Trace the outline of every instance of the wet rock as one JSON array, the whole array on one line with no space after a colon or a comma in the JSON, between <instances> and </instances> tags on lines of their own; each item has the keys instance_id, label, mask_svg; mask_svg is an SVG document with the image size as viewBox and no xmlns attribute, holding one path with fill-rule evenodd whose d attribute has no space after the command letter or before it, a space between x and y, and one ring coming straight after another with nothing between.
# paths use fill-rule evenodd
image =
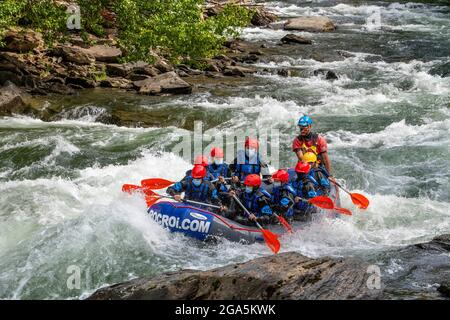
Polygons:
<instances>
[{"instance_id":1,"label":"wet rock","mask_svg":"<svg viewBox=\"0 0 450 320\"><path fill-rule=\"evenodd\" d=\"M113 63L118 61L118 59L122 56L122 52L119 48L112 46L100 45L96 45L86 49L86 52L90 54L94 57L96 61L107 62Z\"/></svg>"},{"instance_id":2,"label":"wet rock","mask_svg":"<svg viewBox=\"0 0 450 320\"><path fill-rule=\"evenodd\" d=\"M447 62L436 66L431 69L430 68L429 74L434 75L436 75L442 77L450 77L450 62Z\"/></svg>"},{"instance_id":3,"label":"wet rock","mask_svg":"<svg viewBox=\"0 0 450 320\"><path fill-rule=\"evenodd\" d=\"M325 79L328 80L337 80L338 78L338 77L334 71L326 69L316 69L318 70L314 70L313 74L315 75L313 76L324 75L325 75Z\"/></svg>"},{"instance_id":4,"label":"wet rock","mask_svg":"<svg viewBox=\"0 0 450 320\"><path fill-rule=\"evenodd\" d=\"M202 71L193 69L186 65L182 64L180 65L178 65L177 68L178 70L182 71L188 75L191 76L203 74L203 72Z\"/></svg>"},{"instance_id":5,"label":"wet rock","mask_svg":"<svg viewBox=\"0 0 450 320\"><path fill-rule=\"evenodd\" d=\"M437 290L440 293L444 296L450 298L450 280L449 282L445 282L441 283Z\"/></svg>"},{"instance_id":6,"label":"wet rock","mask_svg":"<svg viewBox=\"0 0 450 320\"><path fill-rule=\"evenodd\" d=\"M155 62L154 67L157 69L162 73L167 73L173 71L174 71L174 67L168 62L163 59L159 59Z\"/></svg>"},{"instance_id":7,"label":"wet rock","mask_svg":"<svg viewBox=\"0 0 450 320\"><path fill-rule=\"evenodd\" d=\"M7 50L21 53L28 52L34 49L43 47L44 42L41 33L28 29L19 29L15 28L7 31L3 40L5 44L5 49Z\"/></svg>"},{"instance_id":8,"label":"wet rock","mask_svg":"<svg viewBox=\"0 0 450 320\"><path fill-rule=\"evenodd\" d=\"M291 70L287 69L281 69L277 71L277 74L284 77L287 77L291 76Z\"/></svg>"},{"instance_id":9,"label":"wet rock","mask_svg":"<svg viewBox=\"0 0 450 320\"><path fill-rule=\"evenodd\" d=\"M141 61L139 61L132 63L118 64L116 63L106 64L105 69L107 75L111 77L127 77L132 74L141 74L151 76L155 76L161 73L159 70L145 62Z\"/></svg>"},{"instance_id":10,"label":"wet rock","mask_svg":"<svg viewBox=\"0 0 450 320\"><path fill-rule=\"evenodd\" d=\"M24 98L25 93L14 84L11 82L7 81L4 86L0 88L0 116L16 114L22 114L29 110L29 107Z\"/></svg>"},{"instance_id":11,"label":"wet rock","mask_svg":"<svg viewBox=\"0 0 450 320\"><path fill-rule=\"evenodd\" d=\"M435 237L432 241L426 243L416 244L415 246L420 249L425 250L430 250L437 251L446 252L450 251L450 234L446 234Z\"/></svg>"},{"instance_id":12,"label":"wet rock","mask_svg":"<svg viewBox=\"0 0 450 320\"><path fill-rule=\"evenodd\" d=\"M255 26L265 26L269 25L269 24L277 21L278 19L277 15L268 11L266 8L262 7L258 9L257 9L251 20L251 24Z\"/></svg>"},{"instance_id":13,"label":"wet rock","mask_svg":"<svg viewBox=\"0 0 450 320\"><path fill-rule=\"evenodd\" d=\"M259 60L259 56L254 54L247 54L249 55L244 55L241 59L242 62L252 64L250 63L255 63Z\"/></svg>"},{"instance_id":14,"label":"wet rock","mask_svg":"<svg viewBox=\"0 0 450 320\"><path fill-rule=\"evenodd\" d=\"M133 85L131 81L123 78L108 78L106 79L101 81L100 84L101 87L112 88L128 89L132 89L133 87ZM144 79L140 79L138 80L142 80Z\"/></svg>"},{"instance_id":15,"label":"wet rock","mask_svg":"<svg viewBox=\"0 0 450 320\"><path fill-rule=\"evenodd\" d=\"M85 49L77 46L61 45L63 46L56 47L52 52L53 55L62 57L66 61L71 62L82 65L88 65L94 63L95 59L94 55Z\"/></svg>"},{"instance_id":16,"label":"wet rock","mask_svg":"<svg viewBox=\"0 0 450 320\"><path fill-rule=\"evenodd\" d=\"M136 81L132 84L139 89L139 93L144 94L154 95L159 94L190 94L192 91L192 86L180 78L175 72L171 71L142 81Z\"/></svg>"},{"instance_id":17,"label":"wet rock","mask_svg":"<svg viewBox=\"0 0 450 320\"><path fill-rule=\"evenodd\" d=\"M282 38L281 41L282 43L291 44L291 43L298 44L312 44L312 40L309 38L304 37L293 34L288 34Z\"/></svg>"},{"instance_id":18,"label":"wet rock","mask_svg":"<svg viewBox=\"0 0 450 320\"><path fill-rule=\"evenodd\" d=\"M254 69L238 66L229 66L227 67L226 67L223 73L226 76L233 76L246 77L244 76L248 73L254 73L257 71Z\"/></svg>"},{"instance_id":19,"label":"wet rock","mask_svg":"<svg viewBox=\"0 0 450 320\"><path fill-rule=\"evenodd\" d=\"M76 88L80 88L78 87L85 88L95 88L97 85L97 83L93 80L82 77L68 77L66 80L66 84L71 85L71 87Z\"/></svg>"},{"instance_id":20,"label":"wet rock","mask_svg":"<svg viewBox=\"0 0 450 320\"><path fill-rule=\"evenodd\" d=\"M322 16L309 16L305 17L301 17L290 19L287 22L284 26L284 30L295 30L313 32L327 32L334 31L336 28L335 24L328 17Z\"/></svg>"},{"instance_id":21,"label":"wet rock","mask_svg":"<svg viewBox=\"0 0 450 320\"><path fill-rule=\"evenodd\" d=\"M235 264L207 271L198 271L188 270L167 273L149 278L141 278L97 290L89 299L101 300L108 299L195 299L235 299L240 300L255 299L259 300L272 299L276 300L293 299L326 299L330 300L363 299L375 299L380 297L382 290L370 290L366 287L369 274L366 273L368 265L360 260L353 258L327 258L311 259L294 252L289 252L260 258L243 263Z\"/></svg>"},{"instance_id":22,"label":"wet rock","mask_svg":"<svg viewBox=\"0 0 450 320\"><path fill-rule=\"evenodd\" d=\"M137 74L133 73L129 75L128 75L127 79L131 80L131 82L138 81L146 80L146 79L150 78L150 76L143 74Z\"/></svg>"}]
</instances>

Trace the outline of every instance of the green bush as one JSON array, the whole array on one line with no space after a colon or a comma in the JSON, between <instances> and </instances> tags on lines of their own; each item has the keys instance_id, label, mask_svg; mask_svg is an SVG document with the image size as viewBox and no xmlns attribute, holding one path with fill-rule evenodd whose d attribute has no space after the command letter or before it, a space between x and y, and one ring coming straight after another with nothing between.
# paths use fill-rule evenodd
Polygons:
<instances>
[{"instance_id":1,"label":"green bush","mask_svg":"<svg viewBox=\"0 0 450 320\"><path fill-rule=\"evenodd\" d=\"M119 44L125 53L127 61L143 60L152 62L151 50L156 49L164 53L174 63L186 60L193 64L198 63L199 59L211 57L218 54L227 38L236 36L238 28L249 24L252 14L250 10L237 6L226 6L222 12L216 16L203 20L202 9L203 0L77 0L81 13L82 35L86 36L86 32L93 33L99 36L103 35L106 22L102 14L107 11L116 13L116 22L119 32ZM1 0L0 5L0 32L11 26L24 26L42 32L48 46L68 34L66 24L68 15L64 6L59 5L53 0Z\"/></svg>"},{"instance_id":2,"label":"green bush","mask_svg":"<svg viewBox=\"0 0 450 320\"><path fill-rule=\"evenodd\" d=\"M219 15L203 20L201 6L204 0L155 0L151 1L139 0L116 0L115 10L120 33L119 40L122 47L127 54L127 60L152 60L148 50L160 47L165 49L171 61L176 63L185 58L193 63L201 58L211 57L219 53L227 37L237 36L237 27L247 26L250 21L252 14L250 10L237 6L227 6Z\"/></svg>"}]
</instances>

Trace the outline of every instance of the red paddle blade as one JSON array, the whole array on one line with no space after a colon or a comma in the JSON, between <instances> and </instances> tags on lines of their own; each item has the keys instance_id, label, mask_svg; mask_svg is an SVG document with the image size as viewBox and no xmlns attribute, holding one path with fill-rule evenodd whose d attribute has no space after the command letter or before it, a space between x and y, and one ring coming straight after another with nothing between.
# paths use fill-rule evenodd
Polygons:
<instances>
[{"instance_id":1,"label":"red paddle blade","mask_svg":"<svg viewBox=\"0 0 450 320\"><path fill-rule=\"evenodd\" d=\"M277 236L273 233L267 230L263 229L261 229L265 242L267 245L275 254L280 250L280 246L281 246Z\"/></svg>"},{"instance_id":2,"label":"red paddle blade","mask_svg":"<svg viewBox=\"0 0 450 320\"><path fill-rule=\"evenodd\" d=\"M140 186L128 184L124 184L122 187L122 191L125 192L130 193L130 194L135 191L140 190L141 188Z\"/></svg>"},{"instance_id":3,"label":"red paddle blade","mask_svg":"<svg viewBox=\"0 0 450 320\"><path fill-rule=\"evenodd\" d=\"M352 202L357 206L362 209L367 209L367 208L369 205L369 201L364 195L356 193L352 193L350 194L351 196Z\"/></svg>"},{"instance_id":4,"label":"red paddle blade","mask_svg":"<svg viewBox=\"0 0 450 320\"><path fill-rule=\"evenodd\" d=\"M352 214L352 212L348 209L339 207L335 207L333 210L337 212L342 214L351 216Z\"/></svg>"},{"instance_id":5,"label":"red paddle blade","mask_svg":"<svg viewBox=\"0 0 450 320\"><path fill-rule=\"evenodd\" d=\"M289 233L293 233L293 230L291 226L282 216L278 215L277 217L282 225L287 229Z\"/></svg>"},{"instance_id":6,"label":"red paddle blade","mask_svg":"<svg viewBox=\"0 0 450 320\"><path fill-rule=\"evenodd\" d=\"M308 200L308 202L309 202L317 206L318 207L325 209L332 209L334 208L334 204L331 198L330 198L326 196L318 196Z\"/></svg>"},{"instance_id":7,"label":"red paddle blade","mask_svg":"<svg viewBox=\"0 0 450 320\"><path fill-rule=\"evenodd\" d=\"M143 188L143 190L146 196L152 197L156 196L159 197L159 195L155 192L148 188Z\"/></svg>"},{"instance_id":8,"label":"red paddle blade","mask_svg":"<svg viewBox=\"0 0 450 320\"><path fill-rule=\"evenodd\" d=\"M176 183L165 179L157 178L152 178L150 179L145 179L141 181L141 185L144 187L151 189L162 189L168 187L173 184Z\"/></svg>"},{"instance_id":9,"label":"red paddle blade","mask_svg":"<svg viewBox=\"0 0 450 320\"><path fill-rule=\"evenodd\" d=\"M155 203L161 198L157 196L146 196L145 199L147 206L149 207L153 205Z\"/></svg>"}]
</instances>

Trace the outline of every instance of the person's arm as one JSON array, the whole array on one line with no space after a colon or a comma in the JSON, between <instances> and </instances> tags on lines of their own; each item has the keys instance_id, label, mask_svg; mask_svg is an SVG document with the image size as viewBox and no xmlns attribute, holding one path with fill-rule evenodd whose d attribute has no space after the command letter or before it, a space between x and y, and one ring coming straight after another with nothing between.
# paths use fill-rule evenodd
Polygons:
<instances>
[{"instance_id":1,"label":"person's arm","mask_svg":"<svg viewBox=\"0 0 450 320\"><path fill-rule=\"evenodd\" d=\"M328 152L324 152L321 154L324 165L329 175L329 177L333 177L331 169L331 164L328 156Z\"/></svg>"},{"instance_id":2,"label":"person's arm","mask_svg":"<svg viewBox=\"0 0 450 320\"><path fill-rule=\"evenodd\" d=\"M182 181L175 183L174 185L167 188L166 193L172 196L178 201L181 199L181 194L186 188L186 180L182 180Z\"/></svg>"},{"instance_id":3,"label":"person's arm","mask_svg":"<svg viewBox=\"0 0 450 320\"><path fill-rule=\"evenodd\" d=\"M303 153L301 149L299 149L301 148L297 149L296 148L295 153L297 157L298 161L303 161Z\"/></svg>"}]
</instances>

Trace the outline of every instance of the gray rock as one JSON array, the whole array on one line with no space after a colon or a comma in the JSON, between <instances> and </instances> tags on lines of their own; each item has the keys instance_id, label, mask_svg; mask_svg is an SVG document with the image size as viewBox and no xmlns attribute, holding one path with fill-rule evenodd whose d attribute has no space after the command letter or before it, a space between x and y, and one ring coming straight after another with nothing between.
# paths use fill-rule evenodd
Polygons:
<instances>
[{"instance_id":1,"label":"gray rock","mask_svg":"<svg viewBox=\"0 0 450 320\"><path fill-rule=\"evenodd\" d=\"M254 73L257 71L254 69L238 66L229 66L227 67L226 67L223 73L224 75L229 76L236 76L245 77L245 74L250 73Z\"/></svg>"},{"instance_id":2,"label":"gray rock","mask_svg":"<svg viewBox=\"0 0 450 320\"><path fill-rule=\"evenodd\" d=\"M108 78L106 79L101 81L100 84L101 87L112 88L129 89L133 88L132 82L129 80L122 78Z\"/></svg>"},{"instance_id":3,"label":"gray rock","mask_svg":"<svg viewBox=\"0 0 450 320\"><path fill-rule=\"evenodd\" d=\"M251 20L252 25L257 26L266 26L278 20L278 17L263 7L256 10L256 11Z\"/></svg>"},{"instance_id":4,"label":"gray rock","mask_svg":"<svg viewBox=\"0 0 450 320\"><path fill-rule=\"evenodd\" d=\"M94 55L85 49L77 46L62 45L55 48L52 53L56 56L61 56L65 61L72 62L76 64L84 65L88 65L94 63L95 59Z\"/></svg>"},{"instance_id":5,"label":"gray rock","mask_svg":"<svg viewBox=\"0 0 450 320\"><path fill-rule=\"evenodd\" d=\"M14 84L12 82L6 81L4 86L0 88L0 116L11 115L16 113L21 114L25 113L28 109L28 104L24 101L24 97L25 93Z\"/></svg>"},{"instance_id":6,"label":"gray rock","mask_svg":"<svg viewBox=\"0 0 450 320\"><path fill-rule=\"evenodd\" d=\"M122 56L122 52L119 48L112 46L100 45L96 45L84 50L88 53L95 57L95 61L108 62L112 63L118 61L118 59Z\"/></svg>"},{"instance_id":7,"label":"gray rock","mask_svg":"<svg viewBox=\"0 0 450 320\"><path fill-rule=\"evenodd\" d=\"M282 43L286 43L305 44L312 44L312 40L309 38L304 37L293 34L288 34L282 38L281 41Z\"/></svg>"},{"instance_id":8,"label":"gray rock","mask_svg":"<svg viewBox=\"0 0 450 320\"><path fill-rule=\"evenodd\" d=\"M5 42L5 49L11 51L23 53L28 52L36 48L42 47L44 43L41 33L29 29L23 30L15 28L8 30L5 34L3 41Z\"/></svg>"},{"instance_id":9,"label":"gray rock","mask_svg":"<svg viewBox=\"0 0 450 320\"><path fill-rule=\"evenodd\" d=\"M440 293L444 296L450 298L450 282L444 282L442 283L441 283L437 290L438 290L439 294Z\"/></svg>"},{"instance_id":10,"label":"gray rock","mask_svg":"<svg viewBox=\"0 0 450 320\"><path fill-rule=\"evenodd\" d=\"M175 72L171 71L171 72L164 73L155 77L149 78L145 80L139 81L135 81L133 84L139 89L139 93L144 94L154 95L159 94L190 94L192 91L192 86L188 83L181 79Z\"/></svg>"},{"instance_id":11,"label":"gray rock","mask_svg":"<svg viewBox=\"0 0 450 320\"><path fill-rule=\"evenodd\" d=\"M380 297L382 290L369 290L367 286L368 274L366 273L368 265L360 260L353 258L327 258L311 259L294 252L288 252L275 255L259 258L243 263L231 265L207 271L198 271L188 270L167 273L149 278L141 278L97 290L89 299L99 300L114 299L185 299L189 300L206 299L244 300L251 299L261 300L270 299L278 300L293 299L325 299L329 300L362 299L376 299Z\"/></svg>"},{"instance_id":12,"label":"gray rock","mask_svg":"<svg viewBox=\"0 0 450 320\"><path fill-rule=\"evenodd\" d=\"M308 16L304 17L300 17L291 19L290 18L284 26L284 30L295 30L313 32L326 32L335 31L336 27L332 20L327 17L323 16Z\"/></svg>"},{"instance_id":13,"label":"gray rock","mask_svg":"<svg viewBox=\"0 0 450 320\"><path fill-rule=\"evenodd\" d=\"M338 78L338 77L334 71L326 69L316 69L318 70L314 70L313 74L315 75L313 76L324 75L325 75L325 79L328 80L337 80Z\"/></svg>"}]
</instances>

